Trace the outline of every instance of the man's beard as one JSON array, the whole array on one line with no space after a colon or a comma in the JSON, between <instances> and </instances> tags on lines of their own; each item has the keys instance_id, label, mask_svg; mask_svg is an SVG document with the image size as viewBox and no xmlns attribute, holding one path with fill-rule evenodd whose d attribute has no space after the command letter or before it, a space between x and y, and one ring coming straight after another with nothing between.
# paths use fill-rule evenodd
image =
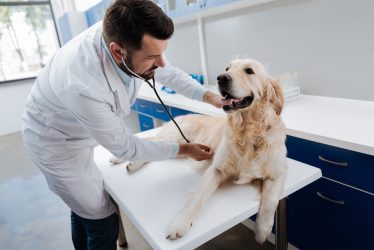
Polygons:
<instances>
[{"instance_id":1,"label":"man's beard","mask_svg":"<svg viewBox=\"0 0 374 250\"><path fill-rule=\"evenodd\" d=\"M142 74L138 73L137 74L146 80L149 80L153 78L154 76L154 70L158 68L157 66L153 66L152 68L148 70L143 73ZM125 62L128 68L136 73L134 70L132 59L132 57L129 53L127 57L126 56ZM134 74L127 69L123 64L123 63L118 64L119 68L127 74L131 76L134 76Z\"/></svg>"}]
</instances>

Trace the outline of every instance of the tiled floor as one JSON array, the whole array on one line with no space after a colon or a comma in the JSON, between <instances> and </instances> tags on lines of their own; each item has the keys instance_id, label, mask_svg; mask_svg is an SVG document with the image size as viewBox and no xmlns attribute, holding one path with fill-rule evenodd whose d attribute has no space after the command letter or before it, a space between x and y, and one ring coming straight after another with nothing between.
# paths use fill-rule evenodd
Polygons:
<instances>
[{"instance_id":1,"label":"tiled floor","mask_svg":"<svg viewBox=\"0 0 374 250\"><path fill-rule=\"evenodd\" d=\"M0 233L0 249L8 250L48 250L52 249L57 250L62 250L73 249L70 232L70 211L66 205L55 195L49 190L43 175L39 171L29 158L23 146L22 139L20 133L16 133L0 137ZM200 250L211 250L270 249L274 249L274 245L268 242L261 246L257 244L254 240L253 232L240 224L221 235L198 248ZM151 248L126 218L124 218L125 226L128 242L128 249L133 250L145 250Z\"/></svg>"}]
</instances>

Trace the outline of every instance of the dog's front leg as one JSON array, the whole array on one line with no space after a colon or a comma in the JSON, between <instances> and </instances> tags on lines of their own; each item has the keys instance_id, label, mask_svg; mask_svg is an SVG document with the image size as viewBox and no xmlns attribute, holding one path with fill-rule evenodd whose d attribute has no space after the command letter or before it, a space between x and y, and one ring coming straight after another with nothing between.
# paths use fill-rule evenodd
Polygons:
<instances>
[{"instance_id":1,"label":"dog's front leg","mask_svg":"<svg viewBox=\"0 0 374 250\"><path fill-rule=\"evenodd\" d=\"M274 215L280 199L283 189L286 175L285 173L274 179L268 179L264 180L262 189L261 198L261 202L259 212L257 216L255 230L256 238L257 242L262 244L270 234L273 226L274 220Z\"/></svg>"},{"instance_id":2,"label":"dog's front leg","mask_svg":"<svg viewBox=\"0 0 374 250\"><path fill-rule=\"evenodd\" d=\"M166 237L172 240L180 238L184 236L190 228L192 226L192 222L196 216L201 207L204 203L213 193L217 189L223 178L221 172L216 168L212 165L204 174L201 179L198 189L194 192L189 200L186 205L178 215L177 215L169 226L166 232Z\"/></svg>"}]
</instances>

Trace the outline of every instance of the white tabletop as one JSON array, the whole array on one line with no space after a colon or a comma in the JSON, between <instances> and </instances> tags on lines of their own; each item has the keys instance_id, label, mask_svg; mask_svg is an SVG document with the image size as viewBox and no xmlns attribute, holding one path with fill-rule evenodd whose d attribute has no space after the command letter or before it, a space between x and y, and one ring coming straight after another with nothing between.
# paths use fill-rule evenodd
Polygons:
<instances>
[{"instance_id":1,"label":"white tabletop","mask_svg":"<svg viewBox=\"0 0 374 250\"><path fill-rule=\"evenodd\" d=\"M355 151L367 154L374 156L374 102L348 99L314 96L302 95L298 100L292 101L286 104L282 116L287 128L287 134L306 139L330 145Z\"/></svg>"},{"instance_id":2,"label":"white tabletop","mask_svg":"<svg viewBox=\"0 0 374 250\"><path fill-rule=\"evenodd\" d=\"M115 165L110 164L108 160L111 154L100 146L95 149L95 160L103 175L106 189L151 246L155 249L193 249L232 227L258 212L259 204L259 195L257 189L249 185L227 185L218 189L203 207L187 235L180 239L173 241L167 240L165 236L167 227L174 217L183 206L187 195L192 192L199 182L200 175L194 172L184 160L172 160L150 163L132 174L128 174L125 168L125 164ZM284 197L313 182L322 176L320 169L288 159L289 168L283 196Z\"/></svg>"},{"instance_id":3,"label":"white tabletop","mask_svg":"<svg viewBox=\"0 0 374 250\"><path fill-rule=\"evenodd\" d=\"M287 134L301 138L367 154L374 156L374 133L372 132L374 127L374 102L348 99L326 97L301 95L299 99L287 102L281 116L286 124ZM192 100L178 94L169 94L163 91L158 91L165 104L203 114L215 116L225 116L223 110L217 109L208 104ZM152 89L144 83L137 97L159 103ZM212 86L209 88L216 92L216 87Z\"/></svg>"}]
</instances>

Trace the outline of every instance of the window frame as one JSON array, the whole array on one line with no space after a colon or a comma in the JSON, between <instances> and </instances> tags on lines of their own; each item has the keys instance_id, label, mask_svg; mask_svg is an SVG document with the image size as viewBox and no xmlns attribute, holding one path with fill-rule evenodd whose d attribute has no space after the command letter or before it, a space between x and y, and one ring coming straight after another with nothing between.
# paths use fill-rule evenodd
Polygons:
<instances>
[{"instance_id":1,"label":"window frame","mask_svg":"<svg viewBox=\"0 0 374 250\"><path fill-rule=\"evenodd\" d=\"M40 1L36 1L30 0L32 1L0 1L0 6L16 6L35 5L48 5L51 12L51 14L53 21L57 38L59 48L60 46L61 48L61 42L55 17L53 9L51 2L51 0ZM0 79L0 85L14 82L37 79L35 75L34 77L28 77L13 79L2 81Z\"/></svg>"}]
</instances>

